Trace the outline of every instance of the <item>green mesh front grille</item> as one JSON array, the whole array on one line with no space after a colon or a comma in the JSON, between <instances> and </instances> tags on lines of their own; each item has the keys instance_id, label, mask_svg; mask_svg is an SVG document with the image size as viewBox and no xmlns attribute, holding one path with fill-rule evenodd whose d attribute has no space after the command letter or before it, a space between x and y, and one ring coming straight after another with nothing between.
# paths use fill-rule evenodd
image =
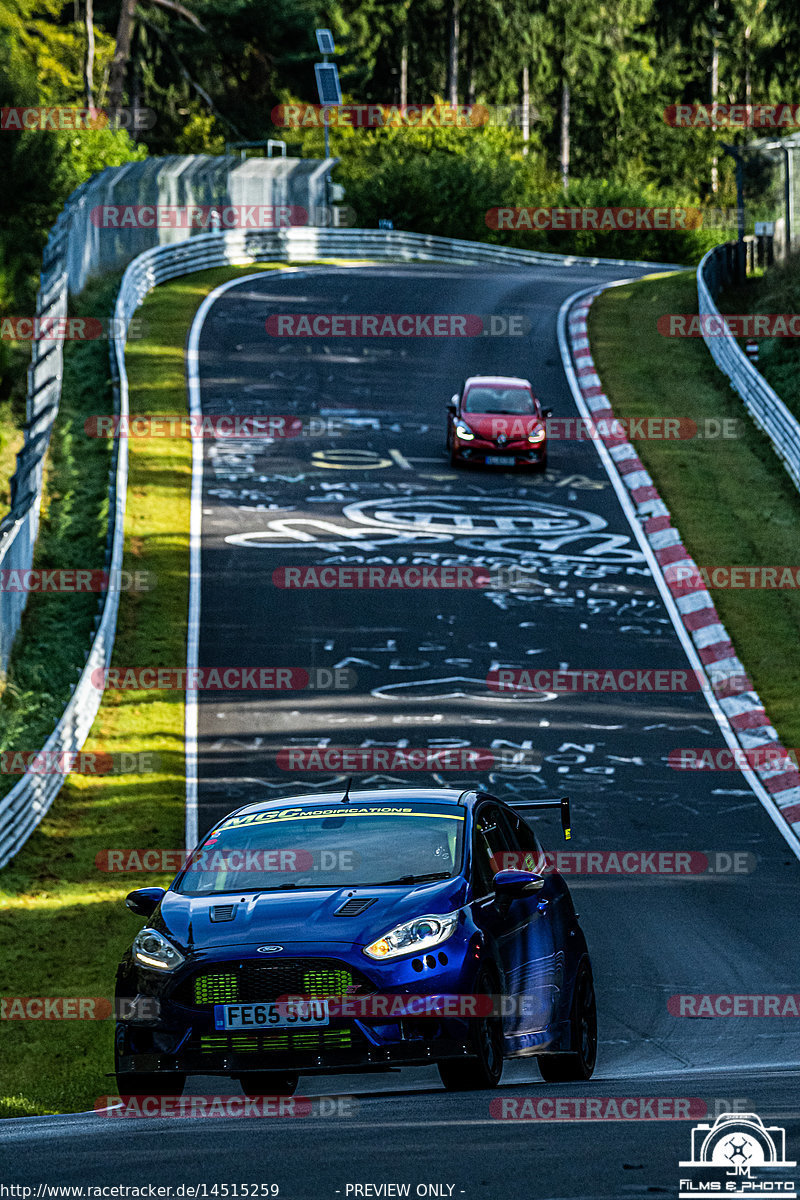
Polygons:
<instances>
[{"instance_id":1,"label":"green mesh front grille","mask_svg":"<svg viewBox=\"0 0 800 1200\"><path fill-rule=\"evenodd\" d=\"M181 983L174 996L179 1004L205 1008L221 1003L237 1003L242 1004L275 1001L283 997L301 995L319 998L349 995L372 990L369 981L344 965L321 959L285 959L269 963L251 960L235 964L216 965Z\"/></svg>"},{"instance_id":2,"label":"green mesh front grille","mask_svg":"<svg viewBox=\"0 0 800 1200\"><path fill-rule=\"evenodd\" d=\"M200 1036L200 1051L207 1054L231 1052L240 1053L273 1053L331 1048L349 1048L352 1044L351 1032L347 1029L323 1029L281 1034L255 1035L240 1033L221 1034Z\"/></svg>"},{"instance_id":3,"label":"green mesh front grille","mask_svg":"<svg viewBox=\"0 0 800 1200\"><path fill-rule=\"evenodd\" d=\"M251 1033L210 1033L200 1039L200 1054L276 1054L293 1050L347 1050L353 1043L349 1030L304 1030L300 1032L255 1034Z\"/></svg>"},{"instance_id":4,"label":"green mesh front grille","mask_svg":"<svg viewBox=\"0 0 800 1200\"><path fill-rule=\"evenodd\" d=\"M339 970L327 970L323 971L311 971L303 973L303 986L302 993L314 997L341 996L345 995L352 982L352 976L349 971Z\"/></svg>"},{"instance_id":5,"label":"green mesh front grille","mask_svg":"<svg viewBox=\"0 0 800 1200\"><path fill-rule=\"evenodd\" d=\"M194 999L196 1004L201 1005L221 1003L235 1003L238 999L238 980L235 974L217 974L196 977L194 981Z\"/></svg>"}]
</instances>

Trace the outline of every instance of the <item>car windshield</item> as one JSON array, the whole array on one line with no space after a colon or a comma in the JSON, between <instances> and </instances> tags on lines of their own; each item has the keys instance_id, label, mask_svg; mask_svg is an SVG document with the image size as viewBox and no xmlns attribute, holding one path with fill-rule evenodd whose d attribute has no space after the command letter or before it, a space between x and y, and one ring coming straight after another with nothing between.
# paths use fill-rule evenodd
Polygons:
<instances>
[{"instance_id":1,"label":"car windshield","mask_svg":"<svg viewBox=\"0 0 800 1200\"><path fill-rule=\"evenodd\" d=\"M180 894L197 896L223 893L289 889L297 887L327 888L371 886L449 878L461 868L465 810L444 805L406 804L367 805L350 802L334 807L273 809L231 818L218 827L194 853L172 889Z\"/></svg>"},{"instance_id":2,"label":"car windshield","mask_svg":"<svg viewBox=\"0 0 800 1200\"><path fill-rule=\"evenodd\" d=\"M523 414L534 414L536 410L533 396L527 388L519 387L491 387L482 385L470 387L462 405L462 412L479 414L490 413Z\"/></svg>"}]
</instances>

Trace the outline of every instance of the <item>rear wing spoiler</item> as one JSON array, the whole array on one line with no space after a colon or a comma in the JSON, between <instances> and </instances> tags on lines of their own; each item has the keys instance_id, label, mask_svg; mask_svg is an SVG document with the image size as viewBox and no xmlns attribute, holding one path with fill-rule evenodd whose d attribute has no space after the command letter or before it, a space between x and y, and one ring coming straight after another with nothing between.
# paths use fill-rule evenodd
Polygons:
<instances>
[{"instance_id":1,"label":"rear wing spoiler","mask_svg":"<svg viewBox=\"0 0 800 1200\"><path fill-rule=\"evenodd\" d=\"M558 799L554 799L538 801L506 801L507 805L516 810L530 810L554 808L559 808L561 813L561 822L565 840L571 840L571 818L569 797L565 796Z\"/></svg>"}]
</instances>

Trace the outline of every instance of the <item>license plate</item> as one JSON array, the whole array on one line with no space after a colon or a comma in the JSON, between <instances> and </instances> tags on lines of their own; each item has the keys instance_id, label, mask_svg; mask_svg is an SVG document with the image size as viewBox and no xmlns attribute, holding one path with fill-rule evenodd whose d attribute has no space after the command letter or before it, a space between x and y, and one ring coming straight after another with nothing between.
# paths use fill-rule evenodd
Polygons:
<instances>
[{"instance_id":1,"label":"license plate","mask_svg":"<svg viewBox=\"0 0 800 1200\"><path fill-rule=\"evenodd\" d=\"M486 464L496 466L513 466L515 463L515 458L506 456L486 456Z\"/></svg>"},{"instance_id":2,"label":"license plate","mask_svg":"<svg viewBox=\"0 0 800 1200\"><path fill-rule=\"evenodd\" d=\"M330 1020L327 999L313 999L296 1001L243 1004L219 1004L214 1006L214 1022L216 1030L228 1030L327 1026Z\"/></svg>"}]
</instances>

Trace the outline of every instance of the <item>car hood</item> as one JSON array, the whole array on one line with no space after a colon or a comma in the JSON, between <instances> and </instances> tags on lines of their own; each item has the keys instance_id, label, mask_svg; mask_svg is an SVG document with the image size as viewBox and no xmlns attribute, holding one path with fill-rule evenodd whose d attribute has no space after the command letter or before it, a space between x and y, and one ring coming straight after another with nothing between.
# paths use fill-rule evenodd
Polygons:
<instances>
[{"instance_id":1,"label":"car hood","mask_svg":"<svg viewBox=\"0 0 800 1200\"><path fill-rule=\"evenodd\" d=\"M460 419L472 429L478 436L492 440L503 434L510 440L514 440L525 437L542 426L542 422L540 418L534 415L512 414L481 414L465 413Z\"/></svg>"},{"instance_id":2,"label":"car hood","mask_svg":"<svg viewBox=\"0 0 800 1200\"><path fill-rule=\"evenodd\" d=\"M466 903L466 883L458 878L414 886L343 888L250 893L232 893L207 897L193 897L167 892L161 903L158 918L150 923L183 947L197 950L222 946L290 943L368 945L400 923L427 914L446 914ZM350 916L337 913L348 900L355 910L355 900L372 902L361 911ZM233 919L211 919L228 914L218 912L233 906Z\"/></svg>"}]
</instances>

